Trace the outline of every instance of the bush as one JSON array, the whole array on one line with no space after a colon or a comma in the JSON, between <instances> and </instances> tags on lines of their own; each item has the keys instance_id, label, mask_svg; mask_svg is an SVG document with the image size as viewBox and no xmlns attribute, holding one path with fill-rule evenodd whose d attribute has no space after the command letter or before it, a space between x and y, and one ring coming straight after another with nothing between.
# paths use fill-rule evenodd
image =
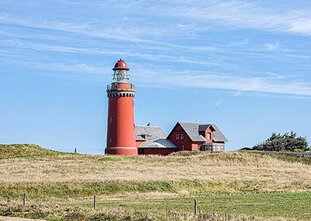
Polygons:
<instances>
[{"instance_id":1,"label":"bush","mask_svg":"<svg viewBox=\"0 0 311 221\"><path fill-rule=\"evenodd\" d=\"M284 135L273 133L270 138L267 139L264 143L260 144L257 145L252 148L252 150L275 151L305 151L309 150L308 145L308 143L306 137L297 137L296 133L292 131L293 132L282 134Z\"/></svg>"}]
</instances>

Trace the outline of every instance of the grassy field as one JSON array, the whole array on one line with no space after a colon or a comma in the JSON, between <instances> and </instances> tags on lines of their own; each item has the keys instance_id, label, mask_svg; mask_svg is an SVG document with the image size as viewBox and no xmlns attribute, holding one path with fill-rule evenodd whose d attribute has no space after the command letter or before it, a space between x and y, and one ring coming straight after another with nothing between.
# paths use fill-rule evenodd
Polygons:
<instances>
[{"instance_id":1,"label":"grassy field","mask_svg":"<svg viewBox=\"0 0 311 221\"><path fill-rule=\"evenodd\" d=\"M296 193L275 193L243 194L231 194L225 195L221 194L202 196L197 197L198 206L201 211L210 213L214 212L220 214L224 213L231 214L243 214L248 215L245 217L251 217L256 215L257 220L259 216L266 220L272 217L279 218L289 218L301 220L311 220L311 192L298 192ZM119 207L129 209L134 209L138 211L152 210L156 208L161 211L172 210L180 212L192 212L194 207L194 197L175 197L177 198L159 199L146 199L142 200L132 199L124 199L105 201L107 200L102 200L99 204L100 207L107 208L115 208ZM83 205L87 207L92 207L91 203L84 203L86 204L79 203L79 205Z\"/></svg>"},{"instance_id":2,"label":"grassy field","mask_svg":"<svg viewBox=\"0 0 311 221\"><path fill-rule=\"evenodd\" d=\"M45 218L49 220L125 220L159 220L311 220L311 192L309 192L311 185L311 165L309 159L300 159L235 152L231 152L215 154L204 153L196 154L184 152L164 157L158 156L135 156L131 157L109 156L97 156L63 153L53 151L32 145L0 145L0 215L8 215L39 218ZM197 197L201 216L193 217L193 203L194 195L207 195L207 197ZM27 196L27 203L26 207L21 206L21 197L25 192ZM93 194L97 196L97 210L92 209ZM7 197L10 197L10 203L7 203Z\"/></svg>"}]
</instances>

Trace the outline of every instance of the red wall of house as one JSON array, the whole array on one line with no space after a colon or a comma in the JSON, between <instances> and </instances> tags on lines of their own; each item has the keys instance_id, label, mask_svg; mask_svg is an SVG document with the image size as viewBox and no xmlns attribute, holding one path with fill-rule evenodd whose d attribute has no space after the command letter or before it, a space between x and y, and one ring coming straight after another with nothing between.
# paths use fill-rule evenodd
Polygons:
<instances>
[{"instance_id":1,"label":"red wall of house","mask_svg":"<svg viewBox=\"0 0 311 221\"><path fill-rule=\"evenodd\" d=\"M190 138L179 124L173 129L173 130L170 134L168 138L170 140L175 144L178 150L178 151L185 150L189 151L196 150L197 150L197 144L193 143ZM176 134L179 134L179 140L176 139ZM183 139L181 139L181 134L183 134ZM182 145L184 145L184 148L182 148Z\"/></svg>"},{"instance_id":2,"label":"red wall of house","mask_svg":"<svg viewBox=\"0 0 311 221\"><path fill-rule=\"evenodd\" d=\"M138 148L138 154L141 155L167 155L169 154L178 151L174 148Z\"/></svg>"}]
</instances>

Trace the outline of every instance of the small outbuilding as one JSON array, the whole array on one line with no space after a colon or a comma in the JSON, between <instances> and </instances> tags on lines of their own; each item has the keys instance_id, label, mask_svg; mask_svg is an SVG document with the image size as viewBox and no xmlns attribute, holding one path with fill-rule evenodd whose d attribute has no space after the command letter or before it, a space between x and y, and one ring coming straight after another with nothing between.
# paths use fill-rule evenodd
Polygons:
<instances>
[{"instance_id":1,"label":"small outbuilding","mask_svg":"<svg viewBox=\"0 0 311 221\"><path fill-rule=\"evenodd\" d=\"M146 154L167 155L177 150L176 146L169 140L167 139L165 134L161 128L157 126L153 126L147 125L149 126L137 126L135 127L136 139L136 143L138 150L138 154L141 155Z\"/></svg>"}]
</instances>

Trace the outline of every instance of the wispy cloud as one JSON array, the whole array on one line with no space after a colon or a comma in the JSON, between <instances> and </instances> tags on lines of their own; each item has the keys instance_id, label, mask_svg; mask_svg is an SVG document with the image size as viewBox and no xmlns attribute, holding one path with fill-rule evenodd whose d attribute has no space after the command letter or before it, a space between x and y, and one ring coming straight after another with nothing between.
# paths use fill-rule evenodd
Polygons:
<instances>
[{"instance_id":1,"label":"wispy cloud","mask_svg":"<svg viewBox=\"0 0 311 221\"><path fill-rule=\"evenodd\" d=\"M229 90L239 94L243 92L252 91L266 93L289 94L311 96L311 90L308 81L289 79L287 72L286 77L263 74L271 71L268 65L266 70L261 69L272 60L285 63L290 60L310 59L310 54L302 49L302 53L294 51L283 51L283 42L278 39L266 39L257 43L257 47L253 45L254 38L250 40L246 36L232 40L230 35L232 28L241 29L250 29L304 35L311 35L311 15L308 8L280 10L262 6L260 2L236 0L232 1L216 0L206 1L198 0L181 2L176 0L169 1L165 5L163 0L152 2L153 7L145 7L151 2L143 0L132 2L122 0L122 4L112 1L104 8L105 4L100 1L74 1L58 0L59 3L85 7L89 5L100 8L109 14L99 18L93 17L89 19L85 17L78 21L67 17L63 20L46 17L39 19L29 16L24 17L20 14L0 13L0 23L12 27L12 36L6 29L3 34L9 39L1 40L6 48L20 56L24 51L28 56L32 51L39 52L47 56L50 51L65 54L68 64L62 64L63 57L57 59L53 55L50 64L40 56L30 61L33 68L51 69L69 72L82 72L99 75L108 69L89 63L82 59L80 55L93 55L97 61L100 56L113 57L130 57L139 62L160 66L142 70L137 69L139 77L139 83L145 85L166 85L180 87L197 87ZM214 38L214 42L210 43L209 31L216 27L220 27L228 31L225 36L220 35L225 41L218 41L218 35ZM114 21L111 9L116 9L119 5L126 23ZM28 34L35 30L38 35L34 35L34 40L29 35L27 41L23 41L21 35L23 29L31 30ZM260 59L261 65L259 69L253 58ZM52 37L45 40L44 36L52 33ZM57 41L53 37L61 36L61 40ZM134 64L132 68L139 68L140 64ZM305 63L304 67L306 71L309 66ZM111 22L105 22L107 17ZM22 58L17 62L23 63ZM308 74L295 72L301 75ZM69 38L64 41L64 36ZM254 73L258 73L254 78Z\"/></svg>"},{"instance_id":2,"label":"wispy cloud","mask_svg":"<svg viewBox=\"0 0 311 221\"><path fill-rule=\"evenodd\" d=\"M311 35L311 18L310 9L306 8L296 9L285 9L281 11L273 8L267 8L250 1L243 1L239 0L233 1L228 1L219 0L215 1L198 1L191 7L184 7L175 14L180 16L200 20L203 22L213 21L230 26L242 28L249 28L265 30L269 30L283 32L289 32L299 34Z\"/></svg>"},{"instance_id":3,"label":"wispy cloud","mask_svg":"<svg viewBox=\"0 0 311 221\"><path fill-rule=\"evenodd\" d=\"M255 92L273 94L304 96L311 97L311 82L300 80L296 80L285 75L280 75L272 73L268 73L256 74L256 76L245 76L233 74L229 74L218 72L210 73L202 71L184 70L186 71L177 71L166 69L158 69L157 67L147 66L142 67L140 63L131 63L131 72L134 80L138 85L152 87L167 87L190 88L199 88L216 89L232 91L234 96L239 96L243 93L251 92ZM79 73L80 75L75 75L71 77L71 80L76 80L76 78L83 76L86 81L91 76L95 76L100 79L104 79L108 80L109 74L111 71L111 66L95 66L91 64L81 63L48 63L32 61L24 61L12 59L9 61L15 64L22 65L35 69L46 70L54 70L57 76L64 72L73 73ZM217 106L219 105L224 101L220 101L215 104Z\"/></svg>"},{"instance_id":4,"label":"wispy cloud","mask_svg":"<svg viewBox=\"0 0 311 221\"><path fill-rule=\"evenodd\" d=\"M244 93L241 91L233 91L232 94L234 97L237 97L242 95Z\"/></svg>"},{"instance_id":5,"label":"wispy cloud","mask_svg":"<svg viewBox=\"0 0 311 221\"><path fill-rule=\"evenodd\" d=\"M165 47L181 49L187 50L206 51L211 51L216 49L212 47L200 46L191 46L180 44L169 43L165 41L150 40L150 36L163 35L162 38L170 33L175 36L183 33L177 30L173 30L172 28L164 28L160 26L156 27L131 26L127 26L115 28L113 24L109 26L89 24L87 23L79 23L79 24L67 22L51 21L46 20L44 21L37 21L21 18L16 17L4 14L0 15L0 23L4 24L21 26L29 28L33 28L47 30L57 31L78 34L96 38L110 39L138 44L152 45L153 48L158 47L162 47L163 50Z\"/></svg>"},{"instance_id":6,"label":"wispy cloud","mask_svg":"<svg viewBox=\"0 0 311 221\"><path fill-rule=\"evenodd\" d=\"M146 73L138 72L137 75L139 75L142 82L146 84L146 83L153 84L165 85L169 85L177 87L190 87L216 89L227 90L235 92L239 94L247 92L253 92L290 95L307 96L311 96L311 83L299 81L291 81L291 80L276 76L263 75L262 77L250 77L231 75L219 73L208 73L200 72L187 71L176 73L177 72L166 73L166 75L158 75L157 72L150 72ZM146 77L142 77L145 73ZM150 81L152 78L152 82Z\"/></svg>"},{"instance_id":7,"label":"wispy cloud","mask_svg":"<svg viewBox=\"0 0 311 221\"><path fill-rule=\"evenodd\" d=\"M223 99L218 100L215 104L215 106L218 106L222 104L225 100Z\"/></svg>"},{"instance_id":8,"label":"wispy cloud","mask_svg":"<svg viewBox=\"0 0 311 221\"><path fill-rule=\"evenodd\" d=\"M20 49L24 49L40 51L47 52L55 52L73 54L94 55L99 56L103 55L110 56L121 56L141 58L146 60L155 61L183 63L189 64L204 65L213 65L217 66L224 65L224 62L220 60L210 58L200 59L194 59L190 57L178 55L171 55L167 54L153 53L139 52L139 50L134 51L127 49L128 50L106 49L81 47L71 46L67 46L48 44L42 44L34 42L30 42L18 40L11 40L3 42L7 46L11 45Z\"/></svg>"},{"instance_id":9,"label":"wispy cloud","mask_svg":"<svg viewBox=\"0 0 311 221\"><path fill-rule=\"evenodd\" d=\"M111 72L111 68L106 66L97 66L84 63L50 63L40 62L25 60L24 61L11 59L15 57L11 57L8 62L12 64L19 65L33 69L42 70L49 70L56 71L58 72L54 72L56 76L60 76L64 73L62 72L78 73L90 76L90 74L93 75L101 76L108 75L105 73L109 73ZM75 80L75 77L72 77L71 80Z\"/></svg>"},{"instance_id":10,"label":"wispy cloud","mask_svg":"<svg viewBox=\"0 0 311 221\"><path fill-rule=\"evenodd\" d=\"M270 51L272 51L278 49L280 44L279 43L279 42L275 43L266 43L264 44L264 48Z\"/></svg>"}]
</instances>

